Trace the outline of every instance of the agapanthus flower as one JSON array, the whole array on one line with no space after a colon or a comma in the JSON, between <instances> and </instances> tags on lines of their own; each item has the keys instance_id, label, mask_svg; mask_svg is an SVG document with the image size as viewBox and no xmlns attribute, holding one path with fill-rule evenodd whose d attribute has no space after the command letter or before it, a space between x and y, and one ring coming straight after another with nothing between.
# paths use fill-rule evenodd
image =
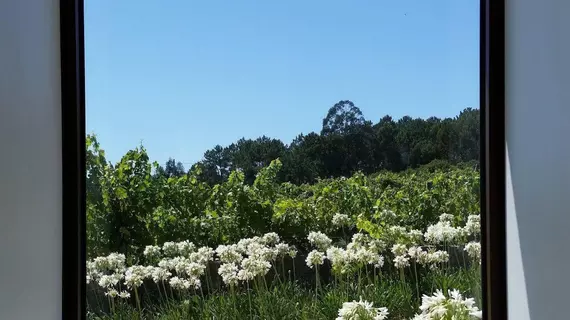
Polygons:
<instances>
[{"instance_id":1,"label":"agapanthus flower","mask_svg":"<svg viewBox=\"0 0 570 320\"><path fill-rule=\"evenodd\" d=\"M237 285L239 279L238 274L239 270L238 266L234 263L223 263L218 269L218 273L222 278L223 282L227 285Z\"/></svg>"},{"instance_id":2,"label":"agapanthus flower","mask_svg":"<svg viewBox=\"0 0 570 320\"><path fill-rule=\"evenodd\" d=\"M119 297L123 299L127 299L130 298L130 293L126 291L122 291L118 294L119 296Z\"/></svg>"},{"instance_id":3,"label":"agapanthus flower","mask_svg":"<svg viewBox=\"0 0 570 320\"><path fill-rule=\"evenodd\" d=\"M143 266L137 265L135 265L128 268L127 269L125 273L125 284L129 288L135 287L139 287L143 282L145 278L149 277L147 268Z\"/></svg>"},{"instance_id":4,"label":"agapanthus flower","mask_svg":"<svg viewBox=\"0 0 570 320\"><path fill-rule=\"evenodd\" d=\"M207 247L201 247L196 251L198 252L192 252L190 255L190 261L201 264L205 266L208 266L209 262L213 260L214 252L213 248Z\"/></svg>"},{"instance_id":5,"label":"agapanthus flower","mask_svg":"<svg viewBox=\"0 0 570 320\"><path fill-rule=\"evenodd\" d=\"M394 244L391 250L394 255L397 256L405 255L407 250L406 246L402 244Z\"/></svg>"},{"instance_id":6,"label":"agapanthus flower","mask_svg":"<svg viewBox=\"0 0 570 320\"><path fill-rule=\"evenodd\" d=\"M151 272L151 277L155 283L158 283L162 281L168 280L168 279L172 274L167 269L160 267L154 267L152 271Z\"/></svg>"},{"instance_id":7,"label":"agapanthus flower","mask_svg":"<svg viewBox=\"0 0 570 320\"><path fill-rule=\"evenodd\" d=\"M321 251L326 251L330 246L332 242L332 241L328 236L321 232L310 232L307 238L311 244Z\"/></svg>"},{"instance_id":8,"label":"agapanthus flower","mask_svg":"<svg viewBox=\"0 0 570 320\"><path fill-rule=\"evenodd\" d=\"M454 216L450 214L444 213L442 213L439 217L439 221L442 222L449 222L453 221Z\"/></svg>"},{"instance_id":9,"label":"agapanthus flower","mask_svg":"<svg viewBox=\"0 0 570 320\"><path fill-rule=\"evenodd\" d=\"M416 244L420 243L420 241L424 238L424 234L422 231L414 229L411 230L407 232L407 236L411 243Z\"/></svg>"},{"instance_id":10,"label":"agapanthus flower","mask_svg":"<svg viewBox=\"0 0 570 320\"><path fill-rule=\"evenodd\" d=\"M289 247L289 252L286 253L290 256L288 257L290 257L294 259L297 255L297 249L294 247Z\"/></svg>"},{"instance_id":11,"label":"agapanthus flower","mask_svg":"<svg viewBox=\"0 0 570 320\"><path fill-rule=\"evenodd\" d=\"M147 256L147 259L154 259L159 258L161 253L161 249L159 246L149 245L150 246L146 246L144 251L143 253L146 258Z\"/></svg>"},{"instance_id":12,"label":"agapanthus flower","mask_svg":"<svg viewBox=\"0 0 570 320\"><path fill-rule=\"evenodd\" d=\"M263 235L262 240L261 240L263 244L270 246L272 246L278 243L280 239L277 233L273 232L271 232Z\"/></svg>"},{"instance_id":13,"label":"agapanthus flower","mask_svg":"<svg viewBox=\"0 0 570 320\"><path fill-rule=\"evenodd\" d=\"M421 313L414 318L415 319L437 320L450 319L464 320L477 319L481 319L481 312L475 305L474 299L470 298L464 298L458 290L448 290L448 297L445 296L441 290L437 290L432 296L423 295L422 299L422 303L420 307Z\"/></svg>"},{"instance_id":14,"label":"agapanthus flower","mask_svg":"<svg viewBox=\"0 0 570 320\"><path fill-rule=\"evenodd\" d=\"M198 278L204 274L206 267L205 265L194 262L189 262L191 263L188 263L184 271L189 276Z\"/></svg>"},{"instance_id":15,"label":"agapanthus flower","mask_svg":"<svg viewBox=\"0 0 570 320\"><path fill-rule=\"evenodd\" d=\"M481 258L481 246L479 242L469 242L469 243L465 245L464 251L466 251L469 257L475 261L476 261L480 262Z\"/></svg>"},{"instance_id":16,"label":"agapanthus flower","mask_svg":"<svg viewBox=\"0 0 570 320\"><path fill-rule=\"evenodd\" d=\"M335 213L332 219L332 224L335 226L339 227L343 227L350 226L351 222L350 218L348 215L339 213Z\"/></svg>"},{"instance_id":17,"label":"agapanthus flower","mask_svg":"<svg viewBox=\"0 0 570 320\"><path fill-rule=\"evenodd\" d=\"M417 260L423 253L424 252L421 247L413 246L409 248L408 247L407 255L412 259Z\"/></svg>"},{"instance_id":18,"label":"agapanthus flower","mask_svg":"<svg viewBox=\"0 0 570 320\"><path fill-rule=\"evenodd\" d=\"M441 243L454 243L456 239L460 236L460 229L453 227L449 221L441 221L433 225L428 226L427 230L424 235L426 241L430 243L436 244Z\"/></svg>"},{"instance_id":19,"label":"agapanthus flower","mask_svg":"<svg viewBox=\"0 0 570 320\"><path fill-rule=\"evenodd\" d=\"M116 286L123 277L123 275L121 274L115 273L113 274L107 275L103 275L99 278L98 285L103 288L110 288Z\"/></svg>"},{"instance_id":20,"label":"agapanthus flower","mask_svg":"<svg viewBox=\"0 0 570 320\"><path fill-rule=\"evenodd\" d=\"M117 297L119 293L118 292L117 290L113 289L109 289L109 290L105 292L105 296L109 296L109 297L113 298Z\"/></svg>"},{"instance_id":21,"label":"agapanthus flower","mask_svg":"<svg viewBox=\"0 0 570 320\"><path fill-rule=\"evenodd\" d=\"M480 215L469 215L465 227L465 229L468 235L476 235L480 234L481 230L480 219Z\"/></svg>"},{"instance_id":22,"label":"agapanthus flower","mask_svg":"<svg viewBox=\"0 0 570 320\"><path fill-rule=\"evenodd\" d=\"M267 274L271 267L271 265L268 261L257 258L250 257L244 258L241 262L241 268L246 271L248 276L250 275L253 277L259 276L263 276Z\"/></svg>"},{"instance_id":23,"label":"agapanthus flower","mask_svg":"<svg viewBox=\"0 0 570 320\"><path fill-rule=\"evenodd\" d=\"M163 245L162 250L165 256L170 257L174 257L178 255L178 247L177 243L173 242L165 242Z\"/></svg>"},{"instance_id":24,"label":"agapanthus flower","mask_svg":"<svg viewBox=\"0 0 570 320\"><path fill-rule=\"evenodd\" d=\"M394 266L399 269L402 269L409 266L410 265L409 260L409 258L403 255L396 255L394 259Z\"/></svg>"},{"instance_id":25,"label":"agapanthus flower","mask_svg":"<svg viewBox=\"0 0 570 320\"><path fill-rule=\"evenodd\" d=\"M323 265L325 257L324 253L317 250L314 250L308 253L306 260L306 263L309 268L313 268L313 266Z\"/></svg>"},{"instance_id":26,"label":"agapanthus flower","mask_svg":"<svg viewBox=\"0 0 570 320\"><path fill-rule=\"evenodd\" d=\"M176 244L177 248L178 254L182 256L187 257L195 250L195 246L194 243L190 242L187 240L179 242Z\"/></svg>"},{"instance_id":27,"label":"agapanthus flower","mask_svg":"<svg viewBox=\"0 0 570 320\"><path fill-rule=\"evenodd\" d=\"M338 316L335 320L382 320L386 319L389 314L387 308L375 308L371 302L361 300L359 301L347 302L343 303L342 308L338 312Z\"/></svg>"},{"instance_id":28,"label":"agapanthus flower","mask_svg":"<svg viewBox=\"0 0 570 320\"><path fill-rule=\"evenodd\" d=\"M377 260L374 264L374 267L377 268L382 268L384 264L384 257L380 255L379 254Z\"/></svg>"},{"instance_id":29,"label":"agapanthus flower","mask_svg":"<svg viewBox=\"0 0 570 320\"><path fill-rule=\"evenodd\" d=\"M239 263L243 258L243 256L238 249L238 247L235 243L231 245L219 245L216 249L215 251L219 259L222 263Z\"/></svg>"},{"instance_id":30,"label":"agapanthus flower","mask_svg":"<svg viewBox=\"0 0 570 320\"><path fill-rule=\"evenodd\" d=\"M284 257L289 253L290 247L288 244L284 243L277 243L274 248L276 252L278 257Z\"/></svg>"}]
</instances>

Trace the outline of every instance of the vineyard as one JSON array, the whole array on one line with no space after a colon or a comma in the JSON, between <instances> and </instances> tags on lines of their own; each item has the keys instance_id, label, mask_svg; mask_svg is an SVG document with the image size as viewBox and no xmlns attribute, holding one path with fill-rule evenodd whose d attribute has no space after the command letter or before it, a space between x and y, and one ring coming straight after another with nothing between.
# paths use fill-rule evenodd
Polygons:
<instances>
[{"instance_id":1,"label":"vineyard","mask_svg":"<svg viewBox=\"0 0 570 320\"><path fill-rule=\"evenodd\" d=\"M481 318L481 313L477 307L481 305L479 197L479 171L473 164L449 165L437 162L425 166L396 173L387 171L319 180L315 183L298 185L280 182L278 176L282 165L278 158L258 172L253 183L247 183L239 169L231 172L227 180L213 186L201 181L199 167L178 178L154 174L158 165L151 163L143 146L130 151L115 165L109 165L95 138L87 137L87 288L88 316L92 319L447 319L464 320Z\"/></svg>"}]
</instances>

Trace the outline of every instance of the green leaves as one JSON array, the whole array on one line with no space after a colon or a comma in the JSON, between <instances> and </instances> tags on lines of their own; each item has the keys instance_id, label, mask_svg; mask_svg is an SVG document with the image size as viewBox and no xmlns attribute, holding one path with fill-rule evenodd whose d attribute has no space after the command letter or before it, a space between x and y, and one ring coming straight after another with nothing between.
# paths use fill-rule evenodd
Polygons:
<instances>
[{"instance_id":1,"label":"green leaves","mask_svg":"<svg viewBox=\"0 0 570 320\"><path fill-rule=\"evenodd\" d=\"M272 160L267 167L260 168L251 186L247 183L245 174L240 170L232 171L224 182L211 186L199 179L201 167L193 167L187 174L180 176L153 175L152 170L157 170L157 165L150 162L143 146L130 151L115 165L107 163L94 135L88 137L88 202L88 256L105 254L112 251L125 252L138 251L151 244L188 239L200 245L216 245L270 232L277 232L294 244L303 247L305 238L310 231L319 230L335 238L344 238L359 230L363 230L378 238L385 237L389 225L405 225L412 229L422 230L444 212L452 214L460 220L479 211L479 172L472 166L458 166L428 167L397 173L385 171L370 175L358 172L351 176L320 180L311 185L297 185L279 182L279 173L283 166L279 159ZM330 222L336 213L347 214L357 225L343 230ZM386 210L394 212L393 217L382 214Z\"/></svg>"}]
</instances>

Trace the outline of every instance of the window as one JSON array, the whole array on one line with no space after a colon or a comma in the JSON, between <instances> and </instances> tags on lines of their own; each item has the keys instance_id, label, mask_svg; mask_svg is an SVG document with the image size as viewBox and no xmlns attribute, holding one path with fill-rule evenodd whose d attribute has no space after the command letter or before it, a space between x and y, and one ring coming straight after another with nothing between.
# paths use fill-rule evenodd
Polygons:
<instances>
[{"instance_id":1,"label":"window","mask_svg":"<svg viewBox=\"0 0 570 320\"><path fill-rule=\"evenodd\" d=\"M479 53L493 47L486 37L480 44L480 17L489 17L485 5L475 1L376 3L310 2L250 3L135 3L87 2L85 9L85 91L87 131L85 161L86 260L85 311L88 319L139 318L336 319L408 319L481 318L488 299L489 266L485 245L489 239L499 242L500 222L488 229L487 200L501 200L481 193L481 186L493 181L480 173L499 168L480 161L486 143L481 134L481 113L497 120L487 109L479 111L480 92L498 94L499 83L481 79L479 72L490 65ZM502 275L496 270L497 287Z\"/></svg>"}]
</instances>

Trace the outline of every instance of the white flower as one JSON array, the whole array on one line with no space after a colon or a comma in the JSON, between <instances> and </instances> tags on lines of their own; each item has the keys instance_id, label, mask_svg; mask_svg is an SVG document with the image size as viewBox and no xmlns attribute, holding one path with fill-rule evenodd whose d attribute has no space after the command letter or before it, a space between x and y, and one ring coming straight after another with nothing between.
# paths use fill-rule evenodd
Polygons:
<instances>
[{"instance_id":1,"label":"white flower","mask_svg":"<svg viewBox=\"0 0 570 320\"><path fill-rule=\"evenodd\" d=\"M420 307L421 313L413 319L422 320L465 319L463 320L472 319L472 317L479 318L481 317L481 312L475 305L474 299L470 298L464 298L458 290L449 290L448 293L449 297L446 297L441 290L437 290L432 296L423 295L422 299L422 303Z\"/></svg>"},{"instance_id":2,"label":"white flower","mask_svg":"<svg viewBox=\"0 0 570 320\"><path fill-rule=\"evenodd\" d=\"M337 213L333 216L332 220L332 224L338 227L350 226L351 222L350 218L348 215L339 213Z\"/></svg>"},{"instance_id":3,"label":"white flower","mask_svg":"<svg viewBox=\"0 0 570 320\"><path fill-rule=\"evenodd\" d=\"M238 266L234 263L226 263L219 266L218 273L222 278L223 282L227 285L237 285L239 279L238 275L239 269L238 271Z\"/></svg>"},{"instance_id":4,"label":"white flower","mask_svg":"<svg viewBox=\"0 0 570 320\"><path fill-rule=\"evenodd\" d=\"M469 242L469 243L465 245L464 251L466 251L469 257L474 260L479 262L480 264L481 254L481 246L479 242Z\"/></svg>"},{"instance_id":5,"label":"white flower","mask_svg":"<svg viewBox=\"0 0 570 320\"><path fill-rule=\"evenodd\" d=\"M382 268L384 264L384 257L380 255L379 254L378 259L374 265L375 268Z\"/></svg>"},{"instance_id":6,"label":"white flower","mask_svg":"<svg viewBox=\"0 0 570 320\"><path fill-rule=\"evenodd\" d=\"M125 291L121 291L119 294L119 297L123 299L127 299L130 298L130 293Z\"/></svg>"},{"instance_id":7,"label":"white flower","mask_svg":"<svg viewBox=\"0 0 570 320\"><path fill-rule=\"evenodd\" d=\"M151 276L153 280L156 283L160 283L158 282L163 281L168 280L168 279L171 275L171 274L167 269L160 267L156 267L152 269Z\"/></svg>"},{"instance_id":8,"label":"white flower","mask_svg":"<svg viewBox=\"0 0 570 320\"><path fill-rule=\"evenodd\" d=\"M155 246L149 245L150 246L146 246L144 252L143 251L144 256L148 258L148 259L152 259L160 257L161 249L159 246Z\"/></svg>"},{"instance_id":9,"label":"white flower","mask_svg":"<svg viewBox=\"0 0 570 320\"><path fill-rule=\"evenodd\" d=\"M321 251L326 251L330 246L332 242L332 240L322 232L310 232L307 238L311 244Z\"/></svg>"},{"instance_id":10,"label":"white flower","mask_svg":"<svg viewBox=\"0 0 570 320\"><path fill-rule=\"evenodd\" d=\"M424 235L426 241L430 243L436 244L441 243L452 243L458 238L462 235L460 229L453 227L449 221L441 221L433 225L428 226L427 230Z\"/></svg>"},{"instance_id":11,"label":"white flower","mask_svg":"<svg viewBox=\"0 0 570 320\"><path fill-rule=\"evenodd\" d=\"M407 236L412 243L417 244L423 239L424 235L424 233L423 232L419 230L413 229L414 230L410 230L407 234Z\"/></svg>"},{"instance_id":12,"label":"white flower","mask_svg":"<svg viewBox=\"0 0 570 320\"><path fill-rule=\"evenodd\" d=\"M316 266L321 265L324 263L325 255L321 252L317 250L313 250L308 254L306 259L306 263L309 268L313 268L313 266Z\"/></svg>"},{"instance_id":13,"label":"white flower","mask_svg":"<svg viewBox=\"0 0 570 320\"><path fill-rule=\"evenodd\" d=\"M171 242L165 242L163 245L162 249L164 254L169 257L173 257L178 255L178 247L177 243Z\"/></svg>"},{"instance_id":14,"label":"white flower","mask_svg":"<svg viewBox=\"0 0 570 320\"><path fill-rule=\"evenodd\" d=\"M279 257L283 257L287 255L290 249L290 247L288 244L282 243L277 243L275 246L275 251L277 252L277 256Z\"/></svg>"},{"instance_id":15,"label":"white flower","mask_svg":"<svg viewBox=\"0 0 570 320\"><path fill-rule=\"evenodd\" d=\"M189 256L195 249L195 245L187 240L184 241L176 243L178 254L185 257Z\"/></svg>"},{"instance_id":16,"label":"white flower","mask_svg":"<svg viewBox=\"0 0 570 320\"><path fill-rule=\"evenodd\" d=\"M198 263L203 265L207 267L210 261L213 261L214 251L212 248L208 247L201 247L196 251L198 252L191 252L189 260L192 262Z\"/></svg>"},{"instance_id":17,"label":"white flower","mask_svg":"<svg viewBox=\"0 0 570 320\"><path fill-rule=\"evenodd\" d=\"M373 264L377 262L379 254L371 251L365 248L360 248L355 251L351 251L354 256L354 260L359 263L362 264Z\"/></svg>"},{"instance_id":18,"label":"white flower","mask_svg":"<svg viewBox=\"0 0 570 320\"><path fill-rule=\"evenodd\" d=\"M420 247L413 246L409 248L407 252L408 256L412 259L418 259L423 253L423 251L421 247Z\"/></svg>"},{"instance_id":19,"label":"white flower","mask_svg":"<svg viewBox=\"0 0 570 320\"><path fill-rule=\"evenodd\" d=\"M478 215L469 215L468 218L467 222L465 226L465 230L468 235L478 235L481 233L480 216Z\"/></svg>"},{"instance_id":20,"label":"white flower","mask_svg":"<svg viewBox=\"0 0 570 320\"><path fill-rule=\"evenodd\" d=\"M244 274L245 280L249 280L257 276L265 276L271 267L271 264L267 261L262 259L251 257L247 257L249 258L244 258L241 262L241 268L246 271Z\"/></svg>"},{"instance_id":21,"label":"white flower","mask_svg":"<svg viewBox=\"0 0 570 320\"><path fill-rule=\"evenodd\" d=\"M288 255L292 258L294 259L296 257L297 253L297 252L296 248L292 246L292 247L289 248Z\"/></svg>"},{"instance_id":22,"label":"white flower","mask_svg":"<svg viewBox=\"0 0 570 320\"><path fill-rule=\"evenodd\" d=\"M219 245L216 249L215 251L219 259L222 263L238 263L244 258L238 249L238 247L235 243L231 245Z\"/></svg>"},{"instance_id":23,"label":"white flower","mask_svg":"<svg viewBox=\"0 0 570 320\"><path fill-rule=\"evenodd\" d=\"M389 228L389 232L392 236L393 237L397 237L408 234L407 233L406 228L399 226L390 226Z\"/></svg>"},{"instance_id":24,"label":"white flower","mask_svg":"<svg viewBox=\"0 0 570 320\"><path fill-rule=\"evenodd\" d=\"M410 265L409 260L410 259L403 255L399 255L394 258L394 266L399 269L402 269L409 266Z\"/></svg>"},{"instance_id":25,"label":"white flower","mask_svg":"<svg viewBox=\"0 0 570 320\"><path fill-rule=\"evenodd\" d=\"M451 222L453 220L454 216L450 214L444 213L439 216L439 221L442 222Z\"/></svg>"},{"instance_id":26,"label":"white flower","mask_svg":"<svg viewBox=\"0 0 570 320\"><path fill-rule=\"evenodd\" d=\"M431 263L445 263L449 261L449 254L448 252L439 250L432 253L428 253L428 261Z\"/></svg>"},{"instance_id":27,"label":"white flower","mask_svg":"<svg viewBox=\"0 0 570 320\"><path fill-rule=\"evenodd\" d=\"M272 233L266 233L262 238L262 243L266 245L272 245L270 246L277 244L279 241L280 240L278 235L274 232L270 232Z\"/></svg>"},{"instance_id":28,"label":"white flower","mask_svg":"<svg viewBox=\"0 0 570 320\"><path fill-rule=\"evenodd\" d=\"M258 244L263 245L261 242L261 238L257 237L252 237L254 238L249 238L241 239L237 244L238 252L239 250L242 254L246 254L247 251L249 246L253 243L257 243Z\"/></svg>"},{"instance_id":29,"label":"white flower","mask_svg":"<svg viewBox=\"0 0 570 320\"><path fill-rule=\"evenodd\" d=\"M341 248L335 247L330 247L326 252L326 257L331 263L334 272L343 274L347 272L353 259L353 255L348 251Z\"/></svg>"},{"instance_id":30,"label":"white flower","mask_svg":"<svg viewBox=\"0 0 570 320\"><path fill-rule=\"evenodd\" d=\"M401 244L394 244L391 250L394 255L397 256L405 255L407 249L405 245Z\"/></svg>"},{"instance_id":31,"label":"white flower","mask_svg":"<svg viewBox=\"0 0 570 320\"><path fill-rule=\"evenodd\" d=\"M196 263L194 262L192 262L188 264L185 269L185 273L190 276L193 277L199 278L202 274L203 275L206 268L207 267L202 264Z\"/></svg>"},{"instance_id":32,"label":"white flower","mask_svg":"<svg viewBox=\"0 0 570 320\"><path fill-rule=\"evenodd\" d=\"M135 265L128 268L127 269L125 273L125 284L129 288L135 287L139 287L143 282L143 280L149 276L147 272L148 272L147 268L143 266Z\"/></svg>"},{"instance_id":33,"label":"white flower","mask_svg":"<svg viewBox=\"0 0 570 320\"><path fill-rule=\"evenodd\" d=\"M116 286L122 278L122 274L112 274L110 275L103 275L99 278L98 285L103 288L110 288Z\"/></svg>"},{"instance_id":34,"label":"white flower","mask_svg":"<svg viewBox=\"0 0 570 320\"><path fill-rule=\"evenodd\" d=\"M343 303L342 308L338 312L338 316L335 320L382 320L386 319L389 314L387 308L374 308L371 302L361 300L359 301L347 302Z\"/></svg>"},{"instance_id":35,"label":"white flower","mask_svg":"<svg viewBox=\"0 0 570 320\"><path fill-rule=\"evenodd\" d=\"M170 286L174 289L181 290L187 290L192 287L196 288L196 289L200 287L201 283L199 279L195 278L185 279L177 277L172 277L169 282Z\"/></svg>"},{"instance_id":36,"label":"white flower","mask_svg":"<svg viewBox=\"0 0 570 320\"><path fill-rule=\"evenodd\" d=\"M109 296L109 297L113 298L117 297L118 293L117 290L113 289L109 289L106 293L105 291L105 296Z\"/></svg>"},{"instance_id":37,"label":"white flower","mask_svg":"<svg viewBox=\"0 0 570 320\"><path fill-rule=\"evenodd\" d=\"M384 241L377 239L371 239L368 244L369 249L375 252L381 252L386 249L386 244Z\"/></svg>"}]
</instances>

